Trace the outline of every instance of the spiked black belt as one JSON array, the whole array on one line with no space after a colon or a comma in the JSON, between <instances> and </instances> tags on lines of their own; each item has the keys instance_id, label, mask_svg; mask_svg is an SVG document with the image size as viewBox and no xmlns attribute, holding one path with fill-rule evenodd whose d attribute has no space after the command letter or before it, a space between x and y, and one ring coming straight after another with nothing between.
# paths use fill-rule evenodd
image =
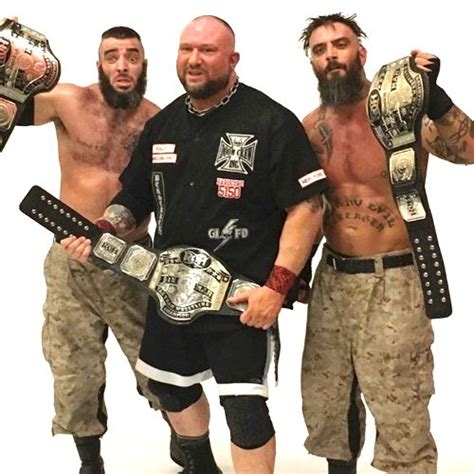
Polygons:
<instances>
[{"instance_id":1,"label":"spiked black belt","mask_svg":"<svg viewBox=\"0 0 474 474\"><path fill-rule=\"evenodd\" d=\"M160 251L149 249L136 243L130 244L115 236L102 231L91 222L38 186L33 186L20 204L20 210L37 222L55 234L57 238L65 238L70 235L84 236L92 240L92 258L101 265L127 277L146 291L156 300L159 314L173 324L189 324L203 314L215 313L221 315L239 315L245 309L245 305L230 305L226 303L227 298L257 287L257 284L240 275L232 272L215 256L200 248L188 246L176 246Z\"/></svg>"},{"instance_id":2,"label":"spiked black belt","mask_svg":"<svg viewBox=\"0 0 474 474\"><path fill-rule=\"evenodd\" d=\"M28 100L37 93L47 91L53 88L59 80L60 72L60 63L51 50L47 39L44 35L11 20L6 20L0 27L0 151L2 151Z\"/></svg>"},{"instance_id":3,"label":"spiked black belt","mask_svg":"<svg viewBox=\"0 0 474 474\"><path fill-rule=\"evenodd\" d=\"M424 180L420 169L421 141L421 122L428 103L428 81L425 73L416 67L413 58L407 57L384 65L375 76L369 92L367 105L369 121L376 137L386 152L393 196L406 226L409 235L421 281L427 315L431 318L440 318L449 316L452 310L446 273L424 185Z\"/></svg>"}]
</instances>

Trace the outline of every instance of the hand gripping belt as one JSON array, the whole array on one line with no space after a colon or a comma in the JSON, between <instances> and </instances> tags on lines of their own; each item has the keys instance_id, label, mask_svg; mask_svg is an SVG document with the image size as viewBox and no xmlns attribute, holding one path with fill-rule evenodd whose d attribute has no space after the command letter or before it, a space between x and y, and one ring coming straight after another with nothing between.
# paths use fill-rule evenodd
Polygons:
<instances>
[{"instance_id":1,"label":"hand gripping belt","mask_svg":"<svg viewBox=\"0 0 474 474\"><path fill-rule=\"evenodd\" d=\"M245 308L245 304L235 304L227 303L227 298L259 286L247 278L231 270L217 257L200 248L187 246L174 246L163 250L149 249L135 243L129 244L118 237L103 231L87 219L40 187L34 185L21 202L20 210L41 225L55 234L58 239L66 238L70 235L84 236L92 240L92 259L101 266L123 275L154 298L157 304L158 314L172 324L189 324L204 314L214 314L218 316L239 316Z\"/></svg>"},{"instance_id":2,"label":"hand gripping belt","mask_svg":"<svg viewBox=\"0 0 474 474\"><path fill-rule=\"evenodd\" d=\"M373 132L385 151L387 158L392 192L396 203L407 228L422 286L427 316L431 318L441 318L449 316L452 310L445 268L424 186L424 179L420 169L420 157L422 152L421 137L421 123L428 104L429 95L427 75L415 65L413 58L406 57L383 66L375 76L368 95L367 108L368 116Z\"/></svg>"},{"instance_id":3,"label":"hand gripping belt","mask_svg":"<svg viewBox=\"0 0 474 474\"><path fill-rule=\"evenodd\" d=\"M0 152L2 151L27 102L37 93L48 91L57 84L60 74L60 63L50 50L48 40L44 35L11 20L6 20L0 27Z\"/></svg>"}]
</instances>

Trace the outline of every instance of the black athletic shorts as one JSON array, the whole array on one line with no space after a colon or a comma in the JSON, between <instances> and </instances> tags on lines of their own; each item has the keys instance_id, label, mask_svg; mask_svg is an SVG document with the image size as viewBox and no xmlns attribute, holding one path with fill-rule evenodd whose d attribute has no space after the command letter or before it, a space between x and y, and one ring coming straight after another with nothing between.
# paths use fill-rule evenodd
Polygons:
<instances>
[{"instance_id":1,"label":"black athletic shorts","mask_svg":"<svg viewBox=\"0 0 474 474\"><path fill-rule=\"evenodd\" d=\"M272 343L269 331L254 328L241 324L238 317L213 314L204 315L190 325L176 325L168 322L157 314L155 302L150 299L147 312L147 319L139 357L136 369L151 379L173 385L187 387L215 376L220 396L231 395L259 395L268 398L267 379L268 368L272 352Z\"/></svg>"}]
</instances>

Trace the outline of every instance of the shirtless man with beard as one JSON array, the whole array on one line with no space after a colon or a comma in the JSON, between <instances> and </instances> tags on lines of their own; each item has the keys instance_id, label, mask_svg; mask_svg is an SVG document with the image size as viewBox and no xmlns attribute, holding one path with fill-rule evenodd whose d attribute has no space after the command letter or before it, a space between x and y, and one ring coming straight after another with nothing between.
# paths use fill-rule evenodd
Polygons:
<instances>
[{"instance_id":1,"label":"shirtless man with beard","mask_svg":"<svg viewBox=\"0 0 474 474\"><path fill-rule=\"evenodd\" d=\"M354 474L364 437L365 410L361 400L361 392L375 420L377 433L373 467L391 473L432 474L436 472L437 451L430 429L428 404L433 391L432 330L431 321L427 318L419 276L414 262L406 226L393 199L385 154L371 130L366 111L366 101L370 85L364 71L367 53L361 41L366 36L352 16L334 14L311 19L300 37L319 83L321 104L304 119L304 126L332 186L328 192L323 225L326 240L321 261L317 269L309 308L302 377L303 410L309 434L305 444L310 453L327 458L330 474ZM440 63L435 56L414 49L411 54L417 66L428 74L430 100L422 125L422 145L421 168L425 176L429 153L454 163L474 164L474 133L471 119L454 104L444 90L436 84Z\"/></svg>"},{"instance_id":2,"label":"shirtless man with beard","mask_svg":"<svg viewBox=\"0 0 474 474\"><path fill-rule=\"evenodd\" d=\"M95 474L105 472L100 454L100 438L107 430L107 414L104 402L106 349L105 342L110 327L134 372L140 393L146 397L153 408L160 409L158 398L148 390L146 377L134 371L144 326L147 296L125 282L121 277L99 268L91 262L79 263L70 259L57 243L53 243L45 262L45 276L47 287L47 296L44 308L43 346L44 354L51 367L54 379L55 415L52 428L53 434L64 433L73 435L82 463L80 474ZM119 26L104 31L100 44L98 62L99 82L86 87L69 84L59 84L50 92L36 95L22 115L20 125L40 125L52 121L56 128L61 176L60 199L94 222L103 214L112 197L121 189L119 176L128 163L138 137L145 123L161 109L143 97L146 87L146 72L147 64L139 34L130 28ZM146 244L148 218L127 239Z\"/></svg>"}]
</instances>

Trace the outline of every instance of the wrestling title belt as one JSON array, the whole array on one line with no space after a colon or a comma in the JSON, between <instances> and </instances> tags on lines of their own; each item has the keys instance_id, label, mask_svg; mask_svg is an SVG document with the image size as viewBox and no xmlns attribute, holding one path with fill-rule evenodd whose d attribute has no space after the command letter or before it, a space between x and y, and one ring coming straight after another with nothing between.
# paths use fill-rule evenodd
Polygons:
<instances>
[{"instance_id":1,"label":"wrestling title belt","mask_svg":"<svg viewBox=\"0 0 474 474\"><path fill-rule=\"evenodd\" d=\"M415 66L414 58L406 57L397 61L384 65L375 76L369 92L367 106L369 122L376 137L386 152L393 196L406 226L410 239L422 286L426 311L429 318L441 318L449 316L452 310L445 268L424 186L424 180L420 167L420 157L422 152L421 137L421 123L428 104L429 85L426 74Z\"/></svg>"},{"instance_id":2,"label":"wrestling title belt","mask_svg":"<svg viewBox=\"0 0 474 474\"><path fill-rule=\"evenodd\" d=\"M226 303L227 298L260 286L246 278L231 272L217 257L200 248L187 246L176 246L160 251L149 249L137 244L130 244L111 234L105 233L91 222L38 186L33 186L20 204L20 210L61 239L71 235L88 237L92 242L92 257L99 265L124 275L148 292L155 299L160 316L173 324L189 324L203 314L214 313L221 315L239 315L245 309L245 305L230 305Z\"/></svg>"},{"instance_id":3,"label":"wrestling title belt","mask_svg":"<svg viewBox=\"0 0 474 474\"><path fill-rule=\"evenodd\" d=\"M44 35L11 20L6 20L0 27L0 151L2 151L27 101L37 93L48 91L57 84L60 74L60 63L50 49L48 41Z\"/></svg>"}]
</instances>

